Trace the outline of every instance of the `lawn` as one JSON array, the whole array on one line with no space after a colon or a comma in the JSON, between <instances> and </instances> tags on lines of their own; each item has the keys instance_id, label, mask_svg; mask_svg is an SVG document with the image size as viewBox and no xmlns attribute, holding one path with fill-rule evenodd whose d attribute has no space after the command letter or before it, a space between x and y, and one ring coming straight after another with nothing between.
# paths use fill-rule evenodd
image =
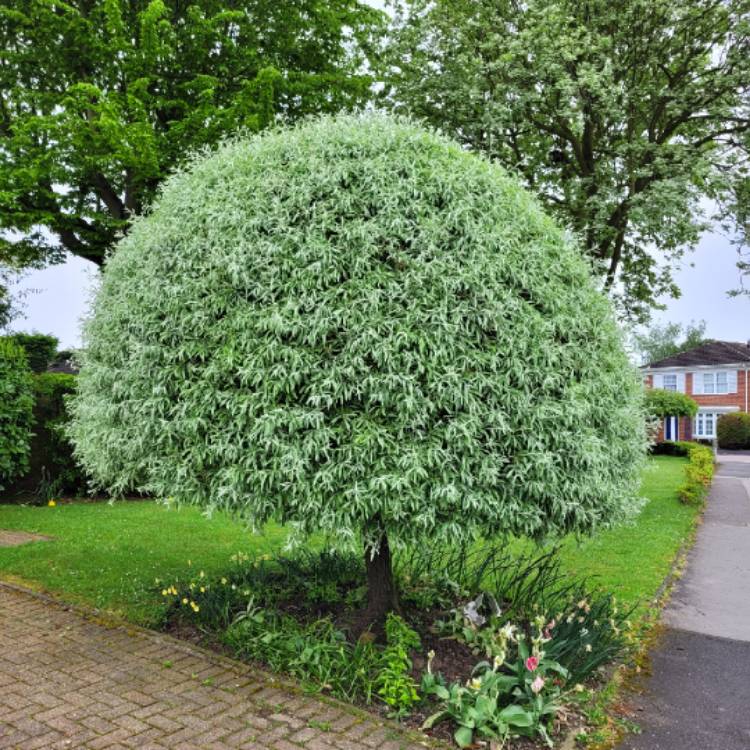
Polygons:
<instances>
[{"instance_id":1,"label":"lawn","mask_svg":"<svg viewBox=\"0 0 750 750\"><path fill-rule=\"evenodd\" d=\"M189 578L191 570L203 570L208 576L221 574L232 554L240 550L257 555L276 551L282 547L287 534L283 527L271 524L258 537L219 513L208 519L192 508L170 509L145 500L115 503L76 503L47 507L0 506L0 528L35 532L55 537L55 542L33 543L14 548L0 548L0 577L21 582L64 596L67 600L101 608L141 624L157 625L165 612L155 579ZM571 574L596 577L599 584L626 602L634 602L652 597L668 571L675 554L692 528L698 510L679 503L676 490L683 478L685 458L662 456L651 458L645 473L642 492L650 501L634 525L609 531L581 543L566 539L563 550L564 565Z\"/></svg>"}]
</instances>

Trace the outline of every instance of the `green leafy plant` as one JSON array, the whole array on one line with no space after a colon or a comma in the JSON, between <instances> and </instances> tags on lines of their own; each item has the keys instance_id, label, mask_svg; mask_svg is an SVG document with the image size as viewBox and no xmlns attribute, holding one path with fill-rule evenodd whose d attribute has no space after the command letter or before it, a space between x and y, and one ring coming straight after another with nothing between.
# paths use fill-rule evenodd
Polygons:
<instances>
[{"instance_id":1,"label":"green leafy plant","mask_svg":"<svg viewBox=\"0 0 750 750\"><path fill-rule=\"evenodd\" d=\"M421 642L418 634L404 622L402 618L393 613L388 613L385 626L387 645L382 654L381 665L377 678L378 694L397 716L402 716L408 713L412 706L420 700L417 690L417 686L410 674L412 664L408 651L420 648Z\"/></svg>"},{"instance_id":2,"label":"green leafy plant","mask_svg":"<svg viewBox=\"0 0 750 750\"><path fill-rule=\"evenodd\" d=\"M688 504L700 504L705 500L714 474L715 461L712 449L706 446L696 443L685 443L688 459L688 465L685 470L686 476L685 481L678 490L681 501Z\"/></svg>"},{"instance_id":3,"label":"green leafy plant","mask_svg":"<svg viewBox=\"0 0 750 750\"><path fill-rule=\"evenodd\" d=\"M674 391L669 391L662 389L650 388L645 391L646 411L650 416L661 418L665 417L674 416L694 417L698 410L698 403L685 394Z\"/></svg>"},{"instance_id":4,"label":"green leafy plant","mask_svg":"<svg viewBox=\"0 0 750 750\"><path fill-rule=\"evenodd\" d=\"M717 439L719 447L723 449L750 449L750 414L742 412L722 414L718 419L717 428Z\"/></svg>"},{"instance_id":5,"label":"green leafy plant","mask_svg":"<svg viewBox=\"0 0 750 750\"><path fill-rule=\"evenodd\" d=\"M223 637L227 645L241 658L264 661L272 670L287 673L301 680L310 690L322 690L344 700L372 703L376 696L377 676L382 664L382 652L373 644L362 639L353 644L326 618L303 624L291 617L260 608L251 604L249 612L243 614L227 630Z\"/></svg>"},{"instance_id":6,"label":"green leafy plant","mask_svg":"<svg viewBox=\"0 0 750 750\"><path fill-rule=\"evenodd\" d=\"M558 550L554 549L537 555L510 556L494 558L491 576L485 576L485 592L448 612L447 616L437 621L435 627L444 637L454 638L468 645L474 652L490 659L508 654L508 622L519 623L528 635L532 632L532 625L540 616L546 618L545 628L551 638L544 648L548 657L562 665L573 683L584 682L601 666L620 657L627 650L632 607L622 609L611 594L600 591L585 581L572 579L563 571Z\"/></svg>"},{"instance_id":7,"label":"green leafy plant","mask_svg":"<svg viewBox=\"0 0 750 750\"><path fill-rule=\"evenodd\" d=\"M156 586L173 611L187 613L191 620L198 623L207 630L220 631L228 627L238 614L244 610L249 598L260 607L275 609L281 605L305 618L313 617L345 603L352 610L362 605L364 594L364 564L362 558L349 552L333 550L311 550L303 548L288 554L250 556L241 552L234 554L222 574L209 577L199 570L186 580L159 581ZM192 601L199 607L197 611L189 605Z\"/></svg>"},{"instance_id":8,"label":"green leafy plant","mask_svg":"<svg viewBox=\"0 0 750 750\"><path fill-rule=\"evenodd\" d=\"M368 575L367 622L380 621L398 605L390 548L506 532L533 537L601 529L633 516L642 507L637 493L646 444L640 380L628 361L610 304L597 288L575 244L504 170L442 137L406 121L371 115L324 118L224 144L172 174L149 213L135 220L109 261L87 324L72 429L77 455L99 484L115 495L131 489L234 514L257 527L273 518L291 523L301 536L321 532L341 546L361 539Z\"/></svg>"},{"instance_id":9,"label":"green leafy plant","mask_svg":"<svg viewBox=\"0 0 750 750\"><path fill-rule=\"evenodd\" d=\"M508 622L499 634L498 650L491 662L482 661L474 668L471 679L464 685L457 683L448 686L440 675L433 675L431 667L432 654L420 687L424 694L433 696L442 703L441 708L424 722L423 727L428 728L449 717L459 726L453 736L460 747L470 746L476 738L504 741L513 736L539 736L552 745L546 725L556 715L560 705L561 686L568 676L567 670L546 655L542 649L549 639L544 618L537 618L529 647L525 634Z\"/></svg>"},{"instance_id":10,"label":"green leafy plant","mask_svg":"<svg viewBox=\"0 0 750 750\"><path fill-rule=\"evenodd\" d=\"M33 404L32 377L28 367L26 353L19 345L7 339L0 338L0 490L4 489L8 483L27 470L29 462Z\"/></svg>"},{"instance_id":11,"label":"green leafy plant","mask_svg":"<svg viewBox=\"0 0 750 750\"><path fill-rule=\"evenodd\" d=\"M26 351L29 368L35 373L44 373L54 358L56 353L59 341L55 336L38 333L26 333L21 332L10 334L8 338Z\"/></svg>"}]
</instances>

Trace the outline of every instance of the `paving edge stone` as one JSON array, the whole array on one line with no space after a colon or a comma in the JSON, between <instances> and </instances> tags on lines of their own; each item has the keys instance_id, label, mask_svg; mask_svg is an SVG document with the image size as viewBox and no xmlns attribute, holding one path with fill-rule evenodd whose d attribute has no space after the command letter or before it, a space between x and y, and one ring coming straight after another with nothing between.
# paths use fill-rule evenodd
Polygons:
<instances>
[{"instance_id":1,"label":"paving edge stone","mask_svg":"<svg viewBox=\"0 0 750 750\"><path fill-rule=\"evenodd\" d=\"M294 695L304 696L315 700L356 717L360 722L369 721L375 726L398 733L406 740L437 750L455 750L455 746L451 745L361 708L322 694L305 692L300 685L289 679L223 655L201 646L183 641L162 632L136 625L105 611L70 603L48 592L37 591L15 583L0 579L0 587L18 594L34 598L64 611L69 611L92 623L111 629L122 629L129 633L158 640L176 651L189 655L199 655L214 664L233 671L244 671L252 668L254 674L268 683L270 687L283 689Z\"/></svg>"}]
</instances>

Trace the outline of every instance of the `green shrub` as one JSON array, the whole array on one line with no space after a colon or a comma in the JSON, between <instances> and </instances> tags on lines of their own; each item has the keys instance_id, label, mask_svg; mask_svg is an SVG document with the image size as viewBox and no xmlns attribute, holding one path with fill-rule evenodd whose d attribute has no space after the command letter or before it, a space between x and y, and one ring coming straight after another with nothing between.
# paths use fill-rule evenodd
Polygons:
<instances>
[{"instance_id":1,"label":"green shrub","mask_svg":"<svg viewBox=\"0 0 750 750\"><path fill-rule=\"evenodd\" d=\"M48 366L55 356L59 342L57 338L51 335L47 335L38 333L14 333L7 337L26 351L29 366L34 373L41 373L45 372Z\"/></svg>"},{"instance_id":2,"label":"green shrub","mask_svg":"<svg viewBox=\"0 0 750 750\"><path fill-rule=\"evenodd\" d=\"M0 490L5 489L8 483L27 470L30 450L33 401L32 388L32 378L28 366L26 353L22 348L9 339L0 339Z\"/></svg>"},{"instance_id":3,"label":"green shrub","mask_svg":"<svg viewBox=\"0 0 750 750\"><path fill-rule=\"evenodd\" d=\"M680 487L678 491L681 501L687 504L700 504L705 500L714 472L714 453L709 447L695 443L684 442L679 444L686 447L688 462L686 469L686 480Z\"/></svg>"},{"instance_id":4,"label":"green shrub","mask_svg":"<svg viewBox=\"0 0 750 750\"><path fill-rule=\"evenodd\" d=\"M685 394L678 392L659 389L647 389L645 392L645 406L647 414L654 417L662 418L671 416L680 417L694 417L698 410L698 403Z\"/></svg>"},{"instance_id":5,"label":"green shrub","mask_svg":"<svg viewBox=\"0 0 750 750\"><path fill-rule=\"evenodd\" d=\"M66 398L76 390L76 376L67 374L46 372L31 376L33 394L33 417L29 459L24 472L8 486L4 498L12 502L46 502L61 495L74 495L86 491L87 477L74 458L72 445L65 433L68 418Z\"/></svg>"},{"instance_id":6,"label":"green shrub","mask_svg":"<svg viewBox=\"0 0 750 750\"><path fill-rule=\"evenodd\" d=\"M662 441L654 444L651 448L651 453L655 455L666 455L686 457L688 454L688 449L691 443L684 441Z\"/></svg>"},{"instance_id":7,"label":"green shrub","mask_svg":"<svg viewBox=\"0 0 750 750\"><path fill-rule=\"evenodd\" d=\"M717 429L718 446L723 449L750 449L750 414L742 412L722 414L718 420Z\"/></svg>"},{"instance_id":8,"label":"green shrub","mask_svg":"<svg viewBox=\"0 0 750 750\"><path fill-rule=\"evenodd\" d=\"M379 617L394 603L389 546L502 532L537 537L598 529L632 516L641 507L638 491L646 443L641 384L626 355L610 302L597 288L576 244L502 168L408 122L378 116L325 118L224 145L172 176L150 212L136 221L109 260L87 325L72 432L78 456L100 484L117 494L134 488L155 496L234 513L257 526L274 517L293 523L302 535L322 531L344 545L361 538L368 551L373 613Z\"/></svg>"},{"instance_id":9,"label":"green shrub","mask_svg":"<svg viewBox=\"0 0 750 750\"><path fill-rule=\"evenodd\" d=\"M42 373L34 377L35 408L34 413L36 437L32 444L32 451L36 453L33 460L40 466L41 484L40 490L41 499L45 501L58 494L77 494L85 491L87 482L86 476L74 457L72 444L65 433L65 428L69 420L66 402L67 397L76 391L76 376L62 373Z\"/></svg>"}]
</instances>

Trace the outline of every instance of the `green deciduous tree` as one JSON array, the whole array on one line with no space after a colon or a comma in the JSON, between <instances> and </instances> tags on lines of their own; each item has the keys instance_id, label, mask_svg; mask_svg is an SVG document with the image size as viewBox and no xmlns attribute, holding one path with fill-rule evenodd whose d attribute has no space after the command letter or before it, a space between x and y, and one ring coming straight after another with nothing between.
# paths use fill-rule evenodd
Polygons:
<instances>
[{"instance_id":1,"label":"green deciduous tree","mask_svg":"<svg viewBox=\"0 0 750 750\"><path fill-rule=\"evenodd\" d=\"M322 532L342 542L364 540L370 594L368 616L377 619L395 600L389 552L393 544L457 541L482 533L507 532L532 536L592 531L635 513L645 439L642 387L625 354L609 302L597 290L576 246L503 169L411 124L382 117L323 118L296 128L228 144L169 179L151 214L137 220L108 263L86 332L78 394L72 406L75 453L96 480L115 494L133 489L238 514L257 526L273 517L303 533Z\"/></svg>"},{"instance_id":2,"label":"green deciduous tree","mask_svg":"<svg viewBox=\"0 0 750 750\"><path fill-rule=\"evenodd\" d=\"M0 338L0 490L4 489L8 483L28 469L31 436L32 414L34 399L32 393L32 376L28 366L24 350L9 339Z\"/></svg>"},{"instance_id":3,"label":"green deciduous tree","mask_svg":"<svg viewBox=\"0 0 750 750\"><path fill-rule=\"evenodd\" d=\"M387 56L385 100L395 109L422 118L517 172L557 217L577 233L585 251L627 318L643 320L662 294L679 295L671 271L706 225L701 198L715 201L720 217L731 222L747 212L747 190L750 114L750 0L513 0L399 0Z\"/></svg>"},{"instance_id":4,"label":"green deciduous tree","mask_svg":"<svg viewBox=\"0 0 750 750\"><path fill-rule=\"evenodd\" d=\"M633 335L633 344L644 365L657 362L663 359L697 347L706 342L706 322L702 320L696 323L692 322L684 326L676 323L657 324L652 326L645 332Z\"/></svg>"},{"instance_id":5,"label":"green deciduous tree","mask_svg":"<svg viewBox=\"0 0 750 750\"><path fill-rule=\"evenodd\" d=\"M371 79L362 71L369 45L381 26L382 13L357 0L274 2L267 0L105 0L53 2L42 0L9 0L0 7L0 228L14 232L0 234L0 256L18 268L59 258L65 250L100 264L116 235L126 229L128 218L148 204L161 180L189 151L213 144L239 127L255 131L277 121L291 121L305 115L353 107L368 99Z\"/></svg>"},{"instance_id":6,"label":"green deciduous tree","mask_svg":"<svg viewBox=\"0 0 750 750\"><path fill-rule=\"evenodd\" d=\"M672 416L677 417L694 417L698 410L698 404L691 398L685 394L678 392L661 389L648 389L645 393L647 414L653 417L663 418Z\"/></svg>"}]
</instances>

